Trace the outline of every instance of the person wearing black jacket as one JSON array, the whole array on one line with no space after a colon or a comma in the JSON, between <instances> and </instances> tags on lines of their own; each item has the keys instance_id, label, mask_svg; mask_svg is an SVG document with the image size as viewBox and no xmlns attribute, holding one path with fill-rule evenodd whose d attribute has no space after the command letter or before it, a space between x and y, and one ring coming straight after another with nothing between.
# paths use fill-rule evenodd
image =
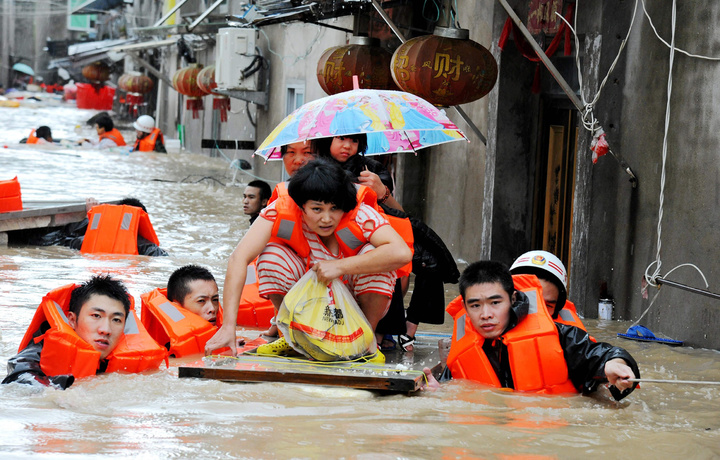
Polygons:
<instances>
[{"instance_id":1,"label":"person wearing black jacket","mask_svg":"<svg viewBox=\"0 0 720 460\"><path fill-rule=\"evenodd\" d=\"M516 389L517 383L511 369L511 357L505 340L512 330L528 318L530 307L529 299L523 292L515 290L511 273L502 263L491 261L481 261L469 265L460 277L460 291L464 309L477 335L484 339L482 351L492 367L501 387ZM617 400L624 398L634 390L637 384L628 380L641 377L636 360L625 350L602 342L592 342L585 331L574 326L555 324L559 344L562 349L569 379L576 391L586 394L593 393L602 383L609 383L612 396ZM453 347L459 346L459 338L452 344L447 366L441 377L441 381L452 378ZM437 388L438 382L432 375L429 368L425 368L429 388ZM521 357L525 359L540 359L534 355Z\"/></svg>"},{"instance_id":2,"label":"person wearing black jacket","mask_svg":"<svg viewBox=\"0 0 720 460\"><path fill-rule=\"evenodd\" d=\"M28 239L27 243L31 245L44 246L58 245L69 247L73 249L80 250L83 243L85 234L89 224L88 217L81 221L67 224L60 228L40 236L34 236ZM138 254L148 256L168 256L168 252L161 248L154 243L138 235L137 240ZM118 202L117 205L126 205L138 207L147 212L145 206L136 198L128 197Z\"/></svg>"},{"instance_id":3,"label":"person wearing black jacket","mask_svg":"<svg viewBox=\"0 0 720 460\"><path fill-rule=\"evenodd\" d=\"M71 294L67 317L68 323L81 339L98 351L100 359L98 373L106 372L108 364L107 358L119 343L124 335L124 327L131 305L126 288L121 282L106 275L97 275L75 288ZM2 384L17 383L48 386L63 390L71 386L76 378L72 374L46 375L41 366L41 356L44 345L44 340L33 341L16 355L8 360L6 377L2 380ZM34 339L40 338L50 329L50 325L46 320L33 335Z\"/></svg>"}]
</instances>

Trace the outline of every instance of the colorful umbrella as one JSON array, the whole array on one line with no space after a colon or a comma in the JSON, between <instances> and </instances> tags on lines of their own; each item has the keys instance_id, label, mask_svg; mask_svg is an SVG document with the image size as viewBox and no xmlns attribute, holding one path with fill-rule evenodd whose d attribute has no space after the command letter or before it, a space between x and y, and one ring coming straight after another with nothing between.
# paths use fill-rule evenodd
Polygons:
<instances>
[{"instance_id":1,"label":"colorful umbrella","mask_svg":"<svg viewBox=\"0 0 720 460\"><path fill-rule=\"evenodd\" d=\"M419 149L457 140L467 139L460 129L439 109L420 97L405 92L364 89L355 89L306 103L289 115L276 127L254 153L268 159L280 159L280 146L312 139L366 133L368 138L368 149L365 155L374 155L401 152L415 152Z\"/></svg>"},{"instance_id":2,"label":"colorful umbrella","mask_svg":"<svg viewBox=\"0 0 720 460\"><path fill-rule=\"evenodd\" d=\"M26 64L22 63L17 63L13 65L12 69L18 72L19 72L32 76L36 75L35 74L32 68Z\"/></svg>"}]
</instances>

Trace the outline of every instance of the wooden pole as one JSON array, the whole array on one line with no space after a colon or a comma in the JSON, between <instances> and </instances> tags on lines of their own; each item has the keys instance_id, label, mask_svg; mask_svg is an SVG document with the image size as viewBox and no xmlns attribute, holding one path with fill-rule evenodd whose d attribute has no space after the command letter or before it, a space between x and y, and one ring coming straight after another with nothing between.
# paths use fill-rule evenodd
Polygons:
<instances>
[{"instance_id":1,"label":"wooden pole","mask_svg":"<svg viewBox=\"0 0 720 460\"><path fill-rule=\"evenodd\" d=\"M720 382L716 381L703 381L681 380L674 380L652 379L626 379L631 382L646 383L676 384L699 385L720 385Z\"/></svg>"}]
</instances>

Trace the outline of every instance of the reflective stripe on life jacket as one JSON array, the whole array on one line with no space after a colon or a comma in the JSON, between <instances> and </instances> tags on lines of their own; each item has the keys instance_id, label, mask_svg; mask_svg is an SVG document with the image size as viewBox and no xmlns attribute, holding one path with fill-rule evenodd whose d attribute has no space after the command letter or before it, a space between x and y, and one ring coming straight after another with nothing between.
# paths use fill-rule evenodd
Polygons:
<instances>
[{"instance_id":1,"label":"reflective stripe on life jacket","mask_svg":"<svg viewBox=\"0 0 720 460\"><path fill-rule=\"evenodd\" d=\"M39 138L35 136L35 134L36 130L34 128L29 135L26 141L26 144L37 144L39 139Z\"/></svg>"},{"instance_id":2,"label":"reflective stripe on life jacket","mask_svg":"<svg viewBox=\"0 0 720 460\"><path fill-rule=\"evenodd\" d=\"M134 150L148 152L154 151L157 139L160 137L162 143L164 144L163 136L161 132L158 128L154 128L153 131L143 138L141 139L137 139L134 146Z\"/></svg>"},{"instance_id":3,"label":"reflective stripe on life jacket","mask_svg":"<svg viewBox=\"0 0 720 460\"><path fill-rule=\"evenodd\" d=\"M19 352L26 348L32 340L36 342L43 341L40 363L41 370L48 376L71 374L77 379L96 374L100 364L100 352L94 350L92 346L79 337L69 323L67 317L71 293L79 285L71 284L55 289L44 296L20 345ZM124 371L133 373L158 368L167 355L166 350L155 343L138 319L134 309L134 300L130 295L131 309L126 319L124 336L120 338L116 347L107 357L108 364L106 372ZM47 320L51 328L37 338L33 337Z\"/></svg>"},{"instance_id":4,"label":"reflective stripe on life jacket","mask_svg":"<svg viewBox=\"0 0 720 460\"><path fill-rule=\"evenodd\" d=\"M217 332L218 328L198 315L167 299L167 290L163 288L150 291L141 295L142 306L141 315L142 323L152 338L160 345L169 349L169 354L177 358L194 354L203 353L205 345L210 338Z\"/></svg>"},{"instance_id":5,"label":"reflective stripe on life jacket","mask_svg":"<svg viewBox=\"0 0 720 460\"><path fill-rule=\"evenodd\" d=\"M0 181L0 212L6 212L22 210L23 208L22 204L21 189L17 176L12 179Z\"/></svg>"},{"instance_id":6,"label":"reflective stripe on life jacket","mask_svg":"<svg viewBox=\"0 0 720 460\"><path fill-rule=\"evenodd\" d=\"M159 246L159 241L147 213L138 207L126 205L114 205L104 204L92 207L88 214L89 224L85 234L81 248L81 253L138 254L137 239L138 235Z\"/></svg>"},{"instance_id":7,"label":"reflective stripe on life jacket","mask_svg":"<svg viewBox=\"0 0 720 460\"><path fill-rule=\"evenodd\" d=\"M515 326L499 338L507 348L511 372L516 390L555 394L562 393L578 393L569 378L567 367L556 326L547 311L542 295L542 288L534 275L514 275L513 279L517 289L526 294L530 303L528 315ZM447 362L453 376L473 380L496 387L500 387L500 382L482 347L485 339L474 329L467 316L462 304L462 298L458 297L448 306L447 311L452 315L455 321L451 348ZM536 280L527 279L522 277L530 277ZM518 289L519 284L524 288Z\"/></svg>"},{"instance_id":8,"label":"reflective stripe on life jacket","mask_svg":"<svg viewBox=\"0 0 720 460\"><path fill-rule=\"evenodd\" d=\"M126 143L121 133L116 129L118 128L114 128L110 131L107 131L99 136L99 140L105 139L109 139L115 142L117 146L125 146Z\"/></svg>"},{"instance_id":9,"label":"reflective stripe on life jacket","mask_svg":"<svg viewBox=\"0 0 720 460\"><path fill-rule=\"evenodd\" d=\"M586 328L582 322L581 318L578 316L575 305L571 301L567 300L565 304L558 314L558 318L554 319L556 323L564 324L577 327L581 329L586 331Z\"/></svg>"}]
</instances>

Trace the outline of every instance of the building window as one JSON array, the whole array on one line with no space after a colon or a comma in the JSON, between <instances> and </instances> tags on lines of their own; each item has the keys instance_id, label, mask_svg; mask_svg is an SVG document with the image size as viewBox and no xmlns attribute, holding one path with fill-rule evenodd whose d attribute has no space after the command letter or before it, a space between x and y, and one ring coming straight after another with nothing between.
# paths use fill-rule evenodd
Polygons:
<instances>
[{"instance_id":1,"label":"building window","mask_svg":"<svg viewBox=\"0 0 720 460\"><path fill-rule=\"evenodd\" d=\"M304 104L304 86L298 85L287 85L287 100L286 115L288 115L296 109Z\"/></svg>"}]
</instances>

